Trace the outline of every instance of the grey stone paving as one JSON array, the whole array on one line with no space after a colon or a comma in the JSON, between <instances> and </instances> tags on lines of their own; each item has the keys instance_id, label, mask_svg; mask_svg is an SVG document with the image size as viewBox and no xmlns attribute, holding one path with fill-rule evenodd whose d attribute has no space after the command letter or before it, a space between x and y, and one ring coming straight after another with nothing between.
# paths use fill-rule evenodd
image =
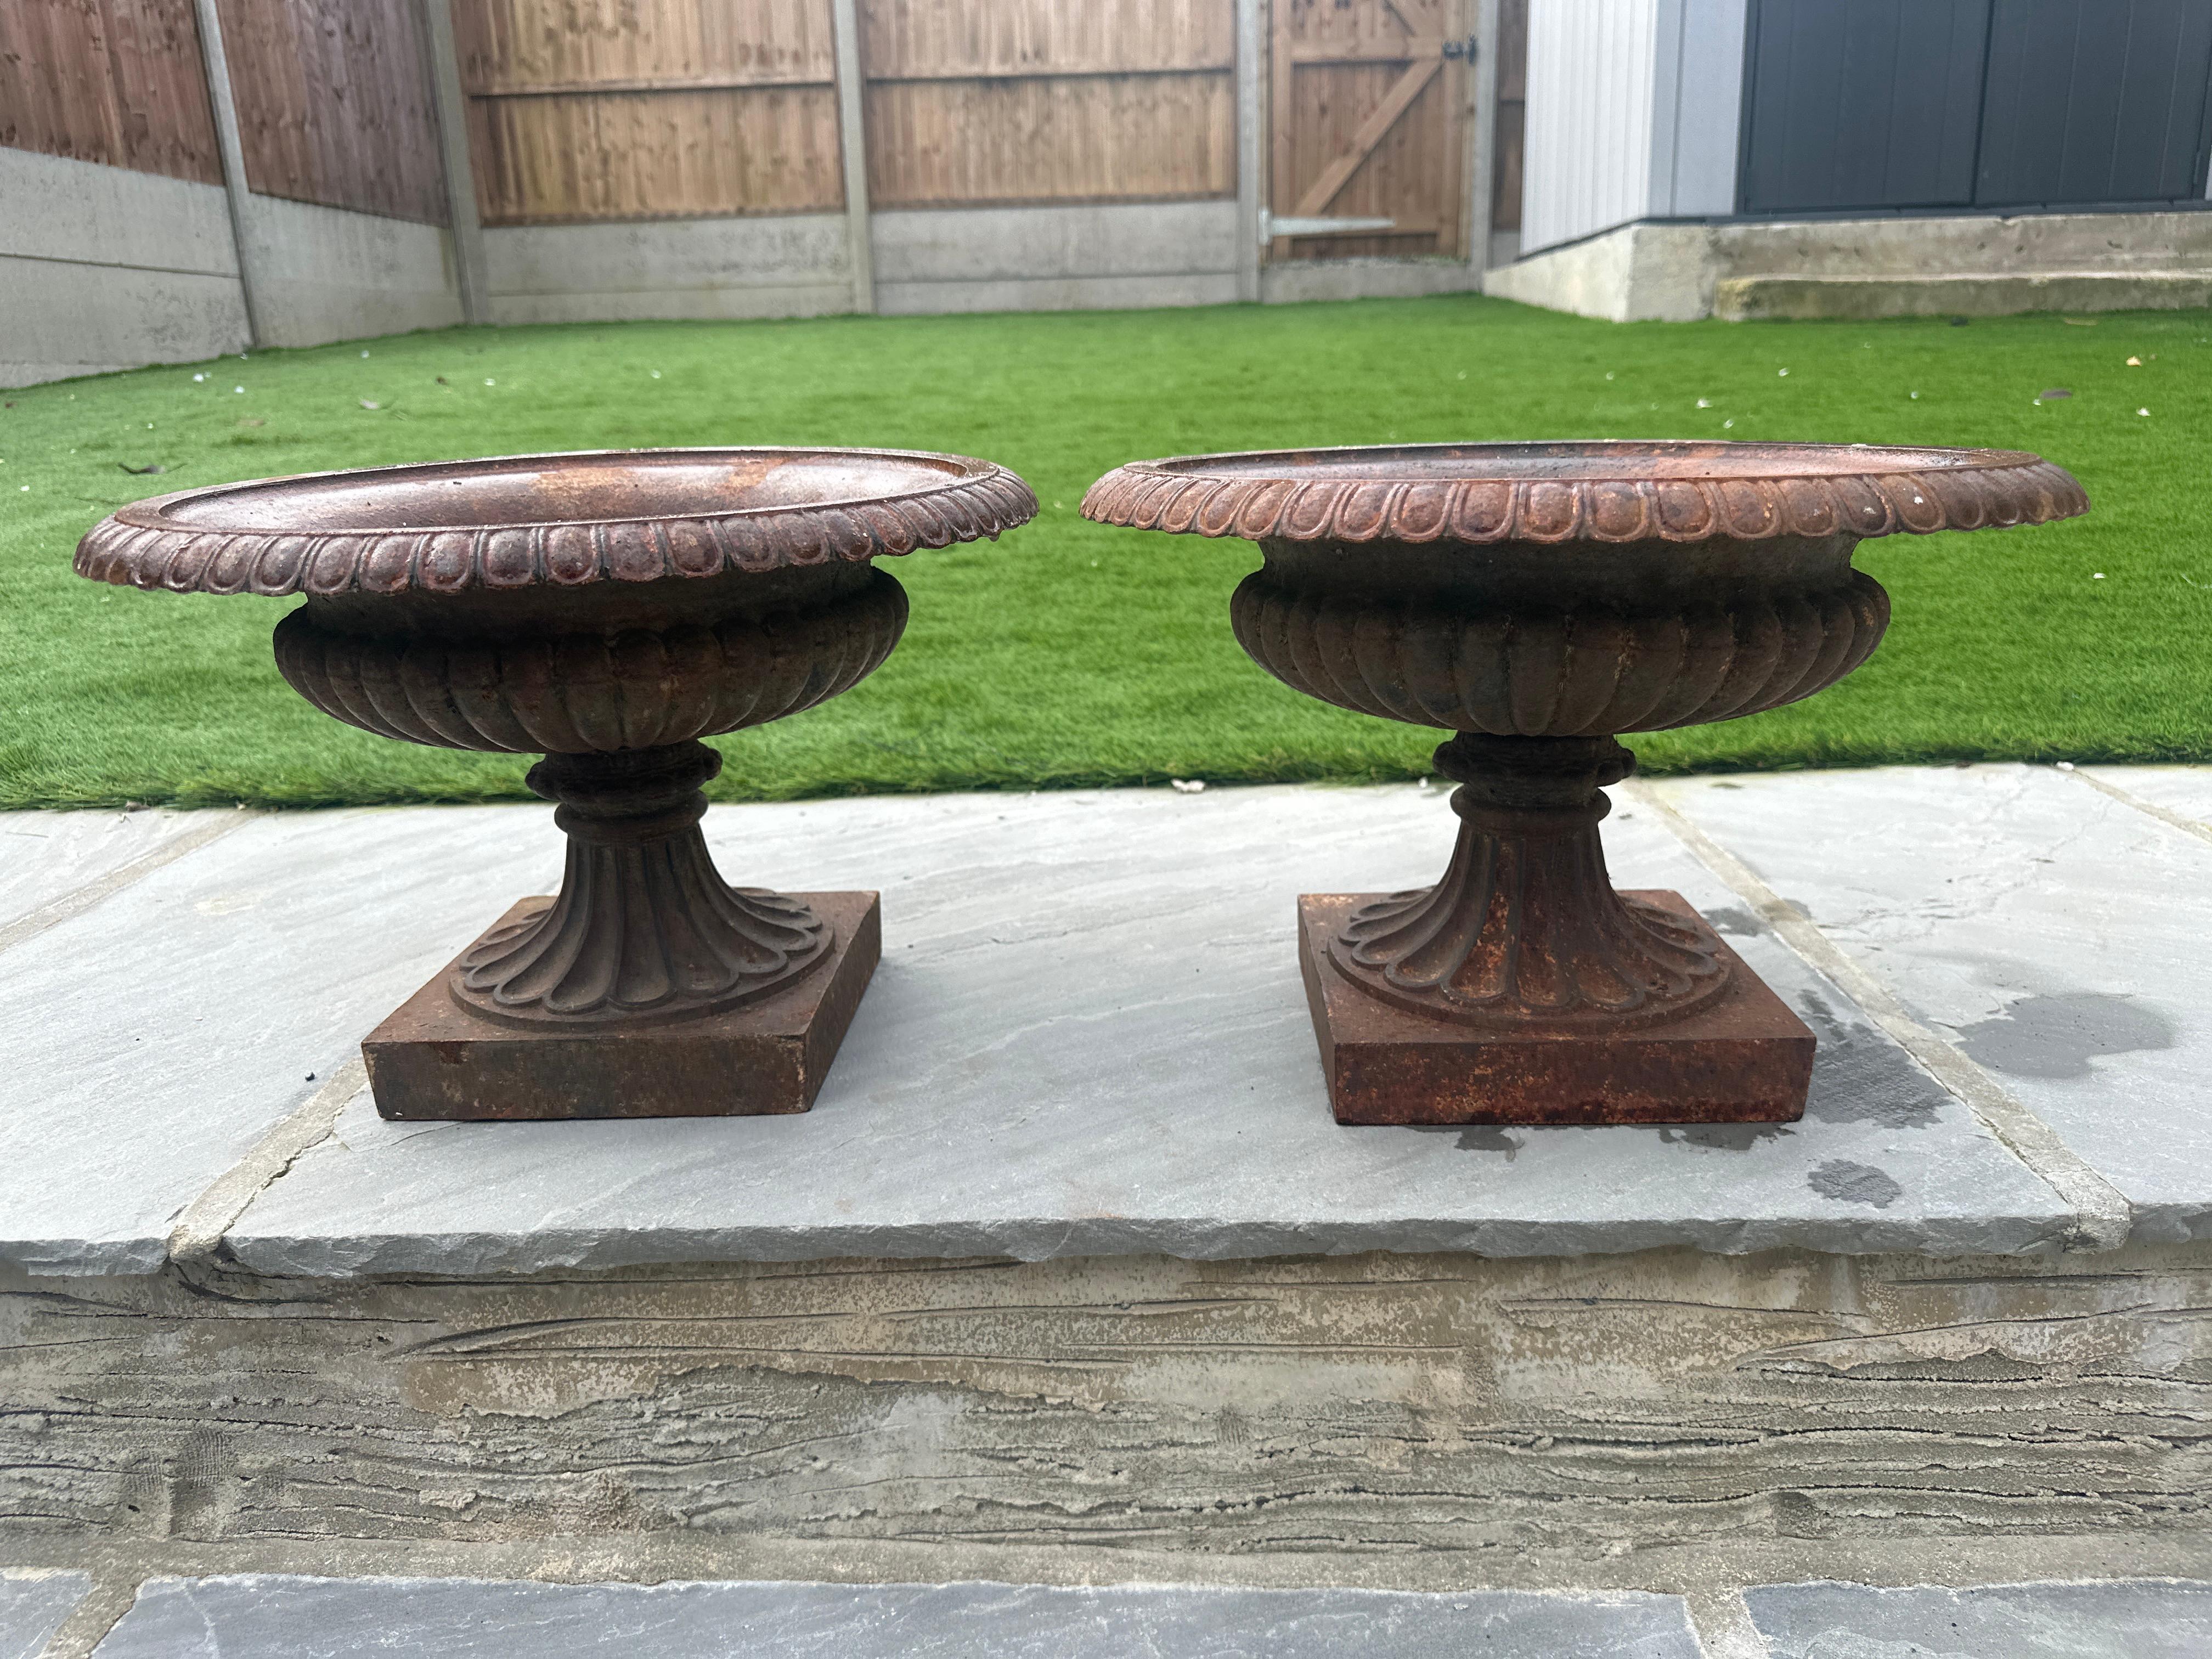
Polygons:
<instances>
[{"instance_id":1,"label":"grey stone paving","mask_svg":"<svg viewBox=\"0 0 2212 1659\"><path fill-rule=\"evenodd\" d=\"M1665 782L1659 793L1758 872L1930 1024L1948 1035L2136 1206L2137 1237L2172 1240L2212 1235L2212 846L2048 767L1993 766L1961 769L1904 769ZM2192 801L2212 811L2212 773L2177 770L2109 773L2124 788L2178 811Z\"/></svg>"},{"instance_id":2,"label":"grey stone paving","mask_svg":"<svg viewBox=\"0 0 2212 1659\"><path fill-rule=\"evenodd\" d=\"M985 1583L881 1587L782 1583L559 1584L426 1579L345 1580L243 1575L236 1577L154 1580L95 1651L96 1659L360 1659L402 1653L426 1659L555 1659L619 1653L637 1659L1329 1659L1346 1655L1389 1656L1389 1659L1700 1659L1678 1598L1629 1593L1580 1596L1485 1591L1448 1595L1369 1591L1111 1588L1058 1589Z\"/></svg>"},{"instance_id":3,"label":"grey stone paving","mask_svg":"<svg viewBox=\"0 0 2212 1659\"><path fill-rule=\"evenodd\" d=\"M0 1659L38 1659L52 1634L91 1587L88 1574L75 1571L30 1572L0 1571Z\"/></svg>"},{"instance_id":4,"label":"grey stone paving","mask_svg":"<svg viewBox=\"0 0 2212 1659\"><path fill-rule=\"evenodd\" d=\"M0 927L225 816L216 812L89 811L0 813Z\"/></svg>"},{"instance_id":5,"label":"grey stone paving","mask_svg":"<svg viewBox=\"0 0 2212 1659\"><path fill-rule=\"evenodd\" d=\"M1607 825L1618 879L1678 888L1710 912L1824 1036L1813 1110L1802 1125L1777 1129L1343 1130L1328 1121L1292 950L1291 901L1299 890L1382 890L1432 878L1452 830L1443 791L1405 787L945 797L716 808L709 836L737 878L787 886L880 886L887 957L817 1110L806 1118L613 1124L388 1127L358 1099L333 1137L259 1196L231 1235L242 1260L273 1272L465 1271L702 1257L1165 1251L1200 1256L1393 1247L1527 1254L1644 1248L2020 1250L2057 1234L2063 1206L1632 801ZM0 1128L0 1257L46 1271L145 1271L159 1262L177 1215L355 1053L358 1037L512 897L554 884L560 842L542 807L336 812L256 817L5 951L0 1043L9 1061ZM2212 921L2212 845L2048 768L1983 767L1676 781L1662 793L1759 871L2129 1195L2150 1239L2212 1232L2212 1039L2202 939ZM29 857L1 860L0 910L46 904L222 814L0 817ZM2212 816L2212 769L2094 770L2169 812Z\"/></svg>"},{"instance_id":6,"label":"grey stone paving","mask_svg":"<svg viewBox=\"0 0 2212 1659\"><path fill-rule=\"evenodd\" d=\"M1758 1587L1744 1593L1756 1627L1771 1648L1771 1659L2203 1659L2212 1653L2212 1583L2148 1580L2083 1583L2035 1583L1954 1589L1937 1587L1879 1589L1837 1583Z\"/></svg>"},{"instance_id":7,"label":"grey stone paving","mask_svg":"<svg viewBox=\"0 0 2212 1659\"><path fill-rule=\"evenodd\" d=\"M7 1109L0 1115L0 1255L42 1271L146 1272L159 1265L173 1218L278 1121L354 1053L368 1026L450 956L488 909L485 871L557 860L557 833L543 813L453 809L260 816L1 956L0 1054L5 1054Z\"/></svg>"},{"instance_id":8,"label":"grey stone paving","mask_svg":"<svg viewBox=\"0 0 2212 1659\"><path fill-rule=\"evenodd\" d=\"M1676 887L1715 915L1753 966L1803 1012L1823 1039L1810 1112L1802 1125L1755 1127L1419 1130L1339 1128L1330 1118L1294 953L1293 899L1299 890L1390 890L1434 878L1455 827L1443 792L1286 788L876 800L716 809L708 823L726 872L749 882L884 888L885 959L814 1112L800 1117L554 1124L386 1125L363 1097L229 1230L228 1246L250 1268L286 1274L506 1271L662 1261L1153 1252L1211 1258L1386 1249L1541 1255L1684 1244L1729 1252L1795 1244L1838 1250L2021 1251L2057 1237L2064 1206L1905 1054L1748 915L1650 814L1627 804L1608 827L1615 874L1625 884ZM526 890L529 860L497 860L501 836L453 830L437 849L482 842L477 889L457 902L451 886L386 898L330 943L333 957L393 955L391 929L419 939L424 914L442 914L453 946L503 896ZM270 890L307 885L316 855L389 882L402 815L352 817L264 874ZM380 968L334 1024L358 1032L383 1012L406 973Z\"/></svg>"},{"instance_id":9,"label":"grey stone paving","mask_svg":"<svg viewBox=\"0 0 2212 1659\"><path fill-rule=\"evenodd\" d=\"M2081 769L2087 775L2112 785L2141 799L2212 829L2212 767L2095 767Z\"/></svg>"}]
</instances>

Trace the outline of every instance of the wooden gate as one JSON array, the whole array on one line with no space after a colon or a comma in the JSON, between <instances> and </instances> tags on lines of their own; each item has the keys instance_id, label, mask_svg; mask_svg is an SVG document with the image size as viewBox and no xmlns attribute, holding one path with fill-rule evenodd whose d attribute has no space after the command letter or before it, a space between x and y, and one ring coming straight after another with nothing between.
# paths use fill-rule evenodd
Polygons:
<instances>
[{"instance_id":1,"label":"wooden gate","mask_svg":"<svg viewBox=\"0 0 2212 1659\"><path fill-rule=\"evenodd\" d=\"M1359 256L1467 255L1466 125L1473 47L1470 0L1273 0L1271 54L1270 258L1275 260Z\"/></svg>"}]
</instances>

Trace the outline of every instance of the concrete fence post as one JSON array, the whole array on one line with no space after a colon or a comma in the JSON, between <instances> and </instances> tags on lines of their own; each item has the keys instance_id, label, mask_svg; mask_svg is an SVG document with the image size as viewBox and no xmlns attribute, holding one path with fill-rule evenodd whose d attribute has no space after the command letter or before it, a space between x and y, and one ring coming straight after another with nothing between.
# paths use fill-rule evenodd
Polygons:
<instances>
[{"instance_id":1,"label":"concrete fence post","mask_svg":"<svg viewBox=\"0 0 2212 1659\"><path fill-rule=\"evenodd\" d=\"M228 73L216 0L194 0L204 70L214 118L250 343L258 349L264 338L256 253L248 232L249 191L234 98Z\"/></svg>"},{"instance_id":2,"label":"concrete fence post","mask_svg":"<svg viewBox=\"0 0 2212 1659\"><path fill-rule=\"evenodd\" d=\"M1499 0L1472 0L1476 10L1475 33L1477 56L1471 79L1468 133L1469 175L1473 185L1469 204L1468 260L1475 272L1486 271L1491 264L1492 228L1495 198L1498 59L1500 29Z\"/></svg>"},{"instance_id":3,"label":"concrete fence post","mask_svg":"<svg viewBox=\"0 0 2212 1659\"><path fill-rule=\"evenodd\" d=\"M855 0L832 0L836 88L842 161L849 262L855 312L866 314L876 311L865 120L865 95Z\"/></svg>"},{"instance_id":4,"label":"concrete fence post","mask_svg":"<svg viewBox=\"0 0 2212 1659\"><path fill-rule=\"evenodd\" d=\"M1267 152L1265 91L1267 76L1266 12L1267 0L1237 0L1235 82L1237 149L1237 297L1243 301L1258 301L1261 297L1260 267L1261 245L1261 211L1264 193L1264 163Z\"/></svg>"},{"instance_id":5,"label":"concrete fence post","mask_svg":"<svg viewBox=\"0 0 2212 1659\"><path fill-rule=\"evenodd\" d=\"M469 147L465 99L459 75L450 0L422 0L422 13L429 57L430 76L463 319L472 325L490 321L483 235Z\"/></svg>"}]
</instances>

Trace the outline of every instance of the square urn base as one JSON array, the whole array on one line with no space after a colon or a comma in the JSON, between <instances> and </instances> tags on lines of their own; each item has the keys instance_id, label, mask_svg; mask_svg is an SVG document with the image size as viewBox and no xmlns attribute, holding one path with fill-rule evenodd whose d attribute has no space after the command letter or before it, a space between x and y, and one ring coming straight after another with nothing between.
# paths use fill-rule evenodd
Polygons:
<instances>
[{"instance_id":1,"label":"square urn base","mask_svg":"<svg viewBox=\"0 0 2212 1659\"><path fill-rule=\"evenodd\" d=\"M1328 958L1328 942L1354 910L1387 895L1304 895L1298 898L1301 965L1334 1116L1339 1123L1361 1125L1574 1125L1795 1121L1804 1111L1815 1046L1813 1032L1723 943L1731 982L1714 1000L1680 1020L1658 1026L1597 1035L1479 1030L1406 1011L1373 997L1346 979ZM1686 915L1695 914L1679 893L1649 890L1633 896Z\"/></svg>"},{"instance_id":2,"label":"square urn base","mask_svg":"<svg viewBox=\"0 0 2212 1659\"><path fill-rule=\"evenodd\" d=\"M449 994L443 969L363 1040L362 1050L378 1112L391 1121L541 1120L790 1114L807 1112L817 1095L881 955L878 895L873 892L797 893L834 931L830 956L799 981L762 1000L720 1014L664 1023L568 1031L506 1024L464 1008ZM493 926L502 927L549 900L524 899Z\"/></svg>"}]
</instances>

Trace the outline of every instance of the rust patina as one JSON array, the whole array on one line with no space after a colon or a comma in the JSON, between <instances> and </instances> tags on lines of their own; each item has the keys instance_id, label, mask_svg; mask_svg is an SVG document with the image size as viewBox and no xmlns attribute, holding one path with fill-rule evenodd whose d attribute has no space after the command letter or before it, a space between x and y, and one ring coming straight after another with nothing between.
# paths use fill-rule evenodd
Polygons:
<instances>
[{"instance_id":1,"label":"rust patina","mask_svg":"<svg viewBox=\"0 0 2212 1659\"><path fill-rule=\"evenodd\" d=\"M795 1112L810 1105L878 957L874 894L789 895L728 885L714 870L698 825L722 757L699 739L778 720L844 692L885 660L905 625L905 593L873 560L995 535L1032 517L1036 501L1018 477L990 463L947 455L854 450L714 449L535 456L323 474L191 490L126 507L83 538L76 569L93 580L174 592L305 596L275 630L278 669L298 692L331 717L388 738L431 745L544 756L528 777L568 838L561 893L517 904L364 1043L379 1109L391 1118L520 1118Z\"/></svg>"},{"instance_id":2,"label":"rust patina","mask_svg":"<svg viewBox=\"0 0 2212 1659\"><path fill-rule=\"evenodd\" d=\"M1434 887L1390 895L1305 895L1300 901L1300 955L1336 1116L1358 1124L1788 1121L1803 1113L1814 1036L1677 894L1613 890L1596 827L1634 759L1616 736L1732 719L1809 697L1863 663L1887 626L1888 597L1850 558L1866 537L2040 523L2086 512L2087 498L2071 475L2030 453L1830 445L1573 442L1424 446L1190 457L1126 465L1092 486L1082 511L1106 524L1257 541L1265 558L1231 600L1236 635L1257 664L1295 690L1349 709L1455 732L1434 754L1462 824L1449 867Z\"/></svg>"}]
</instances>

